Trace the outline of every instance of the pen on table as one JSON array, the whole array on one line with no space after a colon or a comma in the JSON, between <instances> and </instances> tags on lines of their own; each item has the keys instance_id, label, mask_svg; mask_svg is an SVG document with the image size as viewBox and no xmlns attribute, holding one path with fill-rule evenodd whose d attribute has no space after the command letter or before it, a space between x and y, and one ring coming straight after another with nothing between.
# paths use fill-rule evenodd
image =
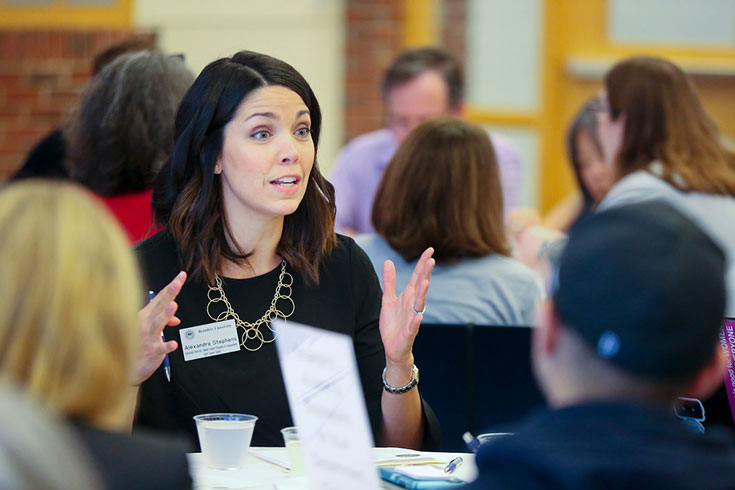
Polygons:
<instances>
[{"instance_id":1,"label":"pen on table","mask_svg":"<svg viewBox=\"0 0 735 490\"><path fill-rule=\"evenodd\" d=\"M444 468L444 472L450 474L454 472L458 467L462 465L464 459L460 456L455 458L448 463Z\"/></svg>"},{"instance_id":2,"label":"pen on table","mask_svg":"<svg viewBox=\"0 0 735 490\"><path fill-rule=\"evenodd\" d=\"M171 381L171 371L169 358L167 354L166 354L163 360L163 366L168 383ZM156 294L152 291L149 291L149 302L153 300ZM166 342L165 336L162 330L161 335L163 341Z\"/></svg>"},{"instance_id":3,"label":"pen on table","mask_svg":"<svg viewBox=\"0 0 735 490\"><path fill-rule=\"evenodd\" d=\"M465 432L462 436L462 438L468 448L471 452L476 453L479 448L481 444L479 440L473 436L470 432Z\"/></svg>"}]
</instances>

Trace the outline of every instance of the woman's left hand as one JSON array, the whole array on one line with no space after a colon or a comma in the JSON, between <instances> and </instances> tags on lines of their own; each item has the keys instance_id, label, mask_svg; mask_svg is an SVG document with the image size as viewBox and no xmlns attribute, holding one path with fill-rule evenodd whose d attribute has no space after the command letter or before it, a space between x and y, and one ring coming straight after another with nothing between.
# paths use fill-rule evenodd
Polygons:
<instances>
[{"instance_id":1,"label":"woman's left hand","mask_svg":"<svg viewBox=\"0 0 735 490\"><path fill-rule=\"evenodd\" d=\"M421 312L424 308L431 275L435 262L432 256L434 249L428 248L421 256L406 287L399 296L395 295L396 272L394 264L389 260L384 263L383 270L383 281L384 289L379 323L379 327L388 365L406 366L410 369L413 363L412 347L420 325L423 315L415 312Z\"/></svg>"}]
</instances>

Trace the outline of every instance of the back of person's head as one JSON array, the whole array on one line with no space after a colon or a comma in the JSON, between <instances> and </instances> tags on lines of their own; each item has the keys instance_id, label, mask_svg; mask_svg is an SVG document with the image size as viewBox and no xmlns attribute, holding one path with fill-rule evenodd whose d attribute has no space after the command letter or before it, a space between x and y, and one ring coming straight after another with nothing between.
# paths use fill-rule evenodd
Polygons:
<instances>
[{"instance_id":1,"label":"back of person's head","mask_svg":"<svg viewBox=\"0 0 735 490\"><path fill-rule=\"evenodd\" d=\"M413 130L399 148L385 170L377 191L372 212L373 223L377 233L384 237L389 244L408 261L416 259L429 246L435 247L434 258L439 262L468 257L477 257L493 253L508 254L503 218L502 194L496 157L487 132L480 127L455 118L443 117L424 122Z\"/></svg>"},{"instance_id":2,"label":"back of person's head","mask_svg":"<svg viewBox=\"0 0 735 490\"><path fill-rule=\"evenodd\" d=\"M105 429L120 428L135 403L129 386L136 360L137 338L136 317L141 302L138 269L127 239L117 224L93 197L76 185L36 181L27 181L5 187L0 193L0 254L4 259L0 276L0 373L27 391L50 409L66 417Z\"/></svg>"},{"instance_id":3,"label":"back of person's head","mask_svg":"<svg viewBox=\"0 0 735 490\"><path fill-rule=\"evenodd\" d=\"M68 161L71 177L100 195L111 196L143 191L152 187L154 177L169 154L173 141L173 127L176 108L194 78L181 59L154 51L141 51L122 55L103 68L86 89L82 97L80 105L73 114L66 135L69 149Z\"/></svg>"},{"instance_id":4,"label":"back of person's head","mask_svg":"<svg viewBox=\"0 0 735 490\"><path fill-rule=\"evenodd\" d=\"M567 131L566 140L569 157L583 200L585 211L597 204L604 187L605 193L612 184L612 169L601 176L603 169L596 169L597 173L591 177L599 180L594 183L599 189L591 189L587 181L590 177L585 177L585 171L589 171L591 166L607 165L602 154L603 150L598 135L597 113L595 107L598 99L596 97L587 101L573 119ZM581 148L582 138L586 139L587 148ZM596 162L583 161L592 159Z\"/></svg>"},{"instance_id":5,"label":"back of person's head","mask_svg":"<svg viewBox=\"0 0 735 490\"><path fill-rule=\"evenodd\" d=\"M722 146L717 127L704 111L692 81L679 67L664 59L652 57L633 57L620 62L614 66L606 76L604 82L611 116L615 121L621 115L625 117L623 139L616 158L618 178L645 167L654 161L662 162L664 172L662 177L673 186L685 191L691 190L714 194L735 195L735 155Z\"/></svg>"},{"instance_id":6,"label":"back of person's head","mask_svg":"<svg viewBox=\"0 0 735 490\"><path fill-rule=\"evenodd\" d=\"M665 400L674 397L707 365L715 360L721 323L724 314L726 295L724 278L726 262L723 251L693 222L663 202L651 201L612 209L583 218L572 228L568 243L561 256L552 294L555 315L566 330L576 339L574 377L578 383L616 395Z\"/></svg>"},{"instance_id":7,"label":"back of person's head","mask_svg":"<svg viewBox=\"0 0 735 490\"><path fill-rule=\"evenodd\" d=\"M381 84L381 91L384 98L395 87L403 84L413 79L426 71L434 71L440 74L447 84L449 108L456 109L462 103L464 96L464 78L462 68L458 60L445 50L438 47L423 47L405 51L398 56L387 70Z\"/></svg>"},{"instance_id":8,"label":"back of person's head","mask_svg":"<svg viewBox=\"0 0 735 490\"><path fill-rule=\"evenodd\" d=\"M93 59L92 70L93 75L97 75L102 69L120 56L129 53L154 50L156 46L155 36L151 35L138 35L126 39L118 43L112 45L97 54Z\"/></svg>"},{"instance_id":9,"label":"back of person's head","mask_svg":"<svg viewBox=\"0 0 735 490\"><path fill-rule=\"evenodd\" d=\"M3 422L0 426L0 490L91 490L103 488L90 460L83 447L76 439L63 421L59 420L52 414L38 407L32 399L4 382L0 382L0 418Z\"/></svg>"},{"instance_id":10,"label":"back of person's head","mask_svg":"<svg viewBox=\"0 0 735 490\"><path fill-rule=\"evenodd\" d=\"M216 60L204 68L184 97L176 115L174 150L156 180L153 197L155 220L168 230L181 246L182 266L194 278L202 278L213 285L221 257L240 264L250 252L233 249L226 236L232 236L225 220L221 176L214 171L223 148L226 126L235 116L241 101L259 89L268 86L281 86L293 91L302 99L309 112L315 155L305 194L296 212L286 216L278 253L310 281L318 282L318 266L322 256L335 245L334 222L334 187L321 175L316 158L322 120L319 103L309 84L297 70L284 61L252 51L241 51L230 57Z\"/></svg>"}]
</instances>

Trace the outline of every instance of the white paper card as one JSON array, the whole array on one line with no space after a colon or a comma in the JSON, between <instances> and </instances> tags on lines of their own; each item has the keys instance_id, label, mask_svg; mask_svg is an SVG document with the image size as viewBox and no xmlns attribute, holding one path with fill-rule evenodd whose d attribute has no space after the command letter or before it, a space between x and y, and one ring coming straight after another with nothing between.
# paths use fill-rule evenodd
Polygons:
<instances>
[{"instance_id":1,"label":"white paper card","mask_svg":"<svg viewBox=\"0 0 735 490\"><path fill-rule=\"evenodd\" d=\"M282 320L277 320L272 323L276 331L276 343L291 411L301 439L311 489L330 490L341 490L350 488L371 490L381 488L372 452L373 440L359 378L352 339L346 335Z\"/></svg>"},{"instance_id":2,"label":"white paper card","mask_svg":"<svg viewBox=\"0 0 735 490\"><path fill-rule=\"evenodd\" d=\"M235 322L233 319L185 328L179 329L182 350L185 361L189 361L239 351L240 349L240 343Z\"/></svg>"}]
</instances>

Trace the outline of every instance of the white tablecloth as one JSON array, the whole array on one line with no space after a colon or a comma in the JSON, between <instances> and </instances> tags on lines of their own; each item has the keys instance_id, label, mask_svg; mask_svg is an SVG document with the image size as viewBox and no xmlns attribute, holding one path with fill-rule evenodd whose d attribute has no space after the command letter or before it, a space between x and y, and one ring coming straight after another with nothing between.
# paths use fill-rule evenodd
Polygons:
<instances>
[{"instance_id":1,"label":"white tablecloth","mask_svg":"<svg viewBox=\"0 0 735 490\"><path fill-rule=\"evenodd\" d=\"M247 458L245 467L237 470L219 470L210 468L205 465L201 453L190 453L188 457L195 490L238 490L243 489L276 490L297 490L308 489L307 476L292 477L287 469L250 454ZM474 461L474 454L434 452L420 452L397 448L374 448L376 465L392 465L399 461L409 464L413 461L435 460L437 465L445 464L458 456L462 456L464 461L454 474L458 477L471 482L476 477L477 471ZM277 461L287 462L286 448L253 448L257 453Z\"/></svg>"}]
</instances>

